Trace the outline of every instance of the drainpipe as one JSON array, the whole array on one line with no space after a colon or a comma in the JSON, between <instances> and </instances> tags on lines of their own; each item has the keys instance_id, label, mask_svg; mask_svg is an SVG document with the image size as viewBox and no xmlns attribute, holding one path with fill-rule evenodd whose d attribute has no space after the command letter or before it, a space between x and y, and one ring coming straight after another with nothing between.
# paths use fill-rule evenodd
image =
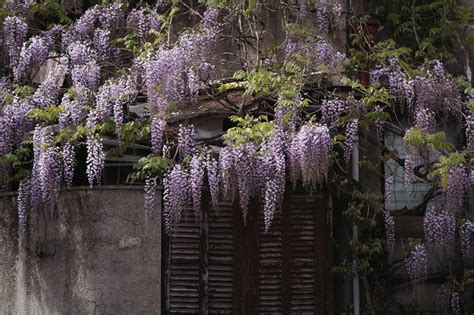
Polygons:
<instances>
[{"instance_id":1,"label":"drainpipe","mask_svg":"<svg viewBox=\"0 0 474 315\"><path fill-rule=\"evenodd\" d=\"M360 315L360 287L359 276L355 275L352 280L352 297L353 303L354 315ZM352 152L352 176L354 181L359 182L359 151L358 146L359 138L360 137L356 136L353 147ZM355 13L354 4L353 0L346 0L347 17L349 18L353 17ZM358 240L358 227L353 223L352 230L352 240ZM346 41L347 53L349 52L350 34L350 29L346 26ZM356 259L353 255L353 264L356 265Z\"/></svg>"},{"instance_id":2,"label":"drainpipe","mask_svg":"<svg viewBox=\"0 0 474 315\"><path fill-rule=\"evenodd\" d=\"M358 146L359 138L357 135L353 145L352 154L352 176L354 181L359 182L359 151ZM356 275L354 275L352 283L353 291L352 293L353 299L354 315L360 315L360 288L359 277ZM358 227L353 223L352 230L352 236L353 240L358 240ZM354 254L353 261L354 266L357 262L356 259Z\"/></svg>"}]
</instances>

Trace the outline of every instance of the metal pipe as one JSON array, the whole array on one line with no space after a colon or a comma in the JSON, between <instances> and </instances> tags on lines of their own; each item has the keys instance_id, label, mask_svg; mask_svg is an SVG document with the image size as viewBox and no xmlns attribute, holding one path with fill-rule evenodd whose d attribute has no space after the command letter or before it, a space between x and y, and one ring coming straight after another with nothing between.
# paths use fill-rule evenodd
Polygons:
<instances>
[{"instance_id":1,"label":"metal pipe","mask_svg":"<svg viewBox=\"0 0 474 315\"><path fill-rule=\"evenodd\" d=\"M356 274L352 280L352 296L354 312L353 315L360 315L360 283L359 278ZM353 146L352 153L352 176L354 181L359 181L359 153L358 144L359 138L357 135ZM353 0L346 0L346 7L347 17L350 18L355 15L355 11L354 4ZM350 28L346 26L346 48L348 54L349 52L349 46L351 41L350 34ZM352 230L352 236L353 240L358 240L358 227L353 223ZM353 264L357 263L356 259L354 254L353 259Z\"/></svg>"},{"instance_id":2,"label":"metal pipe","mask_svg":"<svg viewBox=\"0 0 474 315\"><path fill-rule=\"evenodd\" d=\"M352 176L355 181L359 182L359 152L358 145L359 139L357 135L353 145L352 154ZM360 286L359 277L356 275L354 275L352 283L353 291L353 299L354 315L360 315ZM357 225L353 224L352 229L352 236L353 240L358 240L358 229ZM353 257L353 266L357 263L355 255Z\"/></svg>"}]
</instances>

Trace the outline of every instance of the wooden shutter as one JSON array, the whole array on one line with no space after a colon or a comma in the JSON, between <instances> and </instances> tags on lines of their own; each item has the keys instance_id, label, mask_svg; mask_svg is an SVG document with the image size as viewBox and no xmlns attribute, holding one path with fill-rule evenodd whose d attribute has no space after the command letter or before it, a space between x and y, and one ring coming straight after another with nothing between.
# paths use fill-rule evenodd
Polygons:
<instances>
[{"instance_id":1,"label":"wooden shutter","mask_svg":"<svg viewBox=\"0 0 474 315\"><path fill-rule=\"evenodd\" d=\"M285 237L286 238L285 245L289 246L289 257L284 257L289 268L289 309L291 313L313 313L322 314L326 313L325 299L321 294L326 291L325 278L326 274L325 261L325 245L327 241L325 235L325 220L326 206L322 199L316 196L298 195L291 195L290 200L284 209L285 217L289 223Z\"/></svg>"},{"instance_id":2,"label":"wooden shutter","mask_svg":"<svg viewBox=\"0 0 474 315\"><path fill-rule=\"evenodd\" d=\"M193 219L184 220L178 224L169 241L168 290L167 301L169 314L328 314L327 303L328 278L327 257L328 244L327 211L325 199L319 195L314 195L287 193L281 211L276 213L270 230L265 233L262 209L260 203L252 202L250 206L247 225L243 224L242 215L238 206L230 204L221 204L217 209L211 209L208 202L204 202L200 222Z\"/></svg>"},{"instance_id":3,"label":"wooden shutter","mask_svg":"<svg viewBox=\"0 0 474 315\"><path fill-rule=\"evenodd\" d=\"M198 314L200 302L199 287L201 278L199 269L200 263L200 224L193 219L189 218L183 218L175 228L169 240L169 255L168 276L168 285L167 289L168 293L167 299L168 303L169 314Z\"/></svg>"},{"instance_id":4,"label":"wooden shutter","mask_svg":"<svg viewBox=\"0 0 474 315\"><path fill-rule=\"evenodd\" d=\"M282 305L282 231L282 215L281 211L275 213L271 228L265 234L265 229L263 211L260 211L259 220L259 236L258 257L259 261L258 274L258 313L282 314L283 310Z\"/></svg>"},{"instance_id":5,"label":"wooden shutter","mask_svg":"<svg viewBox=\"0 0 474 315\"><path fill-rule=\"evenodd\" d=\"M199 220L195 219L192 210L187 211L191 214L179 221L168 239L168 257L166 295L167 304L165 307L166 313L175 314L232 314L233 258L233 209L232 204L224 203L215 208L210 208L208 199L204 198L203 209Z\"/></svg>"},{"instance_id":6,"label":"wooden shutter","mask_svg":"<svg viewBox=\"0 0 474 315\"><path fill-rule=\"evenodd\" d=\"M265 234L263 214L259 215L259 237L258 254L259 258L258 287L258 313L263 314L326 314L326 274L330 271L326 269L327 224L326 219L326 202L320 195L314 195L287 193L281 211L276 213L270 230Z\"/></svg>"},{"instance_id":7,"label":"wooden shutter","mask_svg":"<svg viewBox=\"0 0 474 315\"><path fill-rule=\"evenodd\" d=\"M233 239L232 235L233 221L233 208L232 204L221 203L218 208L212 208L209 212L209 232L208 273L209 277L208 284L208 294L209 306L208 310L209 314L232 314L232 308L233 269Z\"/></svg>"}]
</instances>

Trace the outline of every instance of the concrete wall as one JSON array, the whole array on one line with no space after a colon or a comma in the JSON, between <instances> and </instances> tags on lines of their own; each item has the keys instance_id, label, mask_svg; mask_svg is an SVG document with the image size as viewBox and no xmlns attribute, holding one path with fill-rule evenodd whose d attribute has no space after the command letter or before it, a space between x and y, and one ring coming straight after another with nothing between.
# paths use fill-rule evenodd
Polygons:
<instances>
[{"instance_id":1,"label":"concrete wall","mask_svg":"<svg viewBox=\"0 0 474 315\"><path fill-rule=\"evenodd\" d=\"M77 188L62 193L57 210L48 216L41 213L30 214L27 231L24 236L19 237L15 201L15 195L2 195L0 202L0 314L160 314L161 298L161 229L159 209L146 221L144 216L142 187L122 186L89 188Z\"/></svg>"}]
</instances>

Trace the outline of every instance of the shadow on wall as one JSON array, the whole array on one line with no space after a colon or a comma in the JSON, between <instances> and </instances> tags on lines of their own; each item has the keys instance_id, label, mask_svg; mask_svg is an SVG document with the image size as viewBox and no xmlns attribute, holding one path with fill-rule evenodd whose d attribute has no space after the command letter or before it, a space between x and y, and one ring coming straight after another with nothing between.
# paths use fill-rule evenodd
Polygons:
<instances>
[{"instance_id":1,"label":"shadow on wall","mask_svg":"<svg viewBox=\"0 0 474 315\"><path fill-rule=\"evenodd\" d=\"M99 313L124 314L122 313L159 314L161 306L161 231L160 216L161 210L157 209L151 218L145 220L143 205L143 191L141 187L121 186L108 186L91 189L77 188L62 193L57 209L53 214L44 215L44 211L29 214L28 229L19 237L15 196L11 194L0 197L0 309L1 314L13 313L24 314L46 314L65 313L70 314Z\"/></svg>"}]
</instances>

